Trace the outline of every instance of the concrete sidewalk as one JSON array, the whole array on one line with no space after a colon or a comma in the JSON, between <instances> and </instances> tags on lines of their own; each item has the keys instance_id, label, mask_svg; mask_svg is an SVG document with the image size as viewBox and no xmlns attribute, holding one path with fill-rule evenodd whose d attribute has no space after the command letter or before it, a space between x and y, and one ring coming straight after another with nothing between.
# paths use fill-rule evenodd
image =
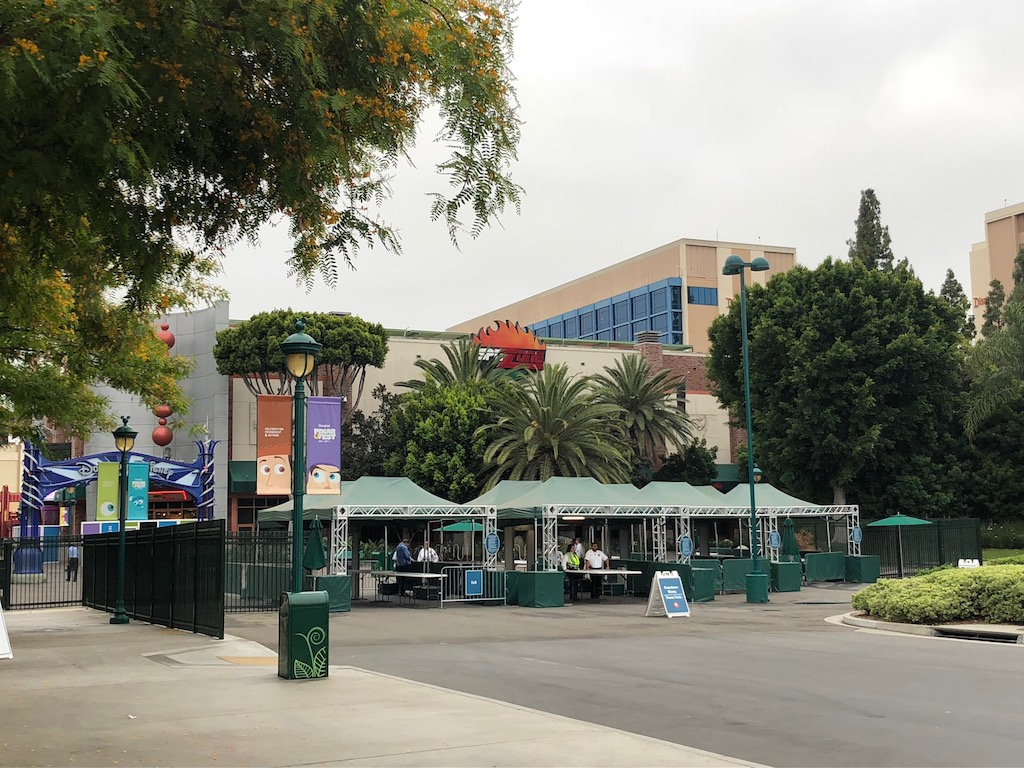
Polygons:
<instances>
[{"instance_id":1,"label":"concrete sidewalk","mask_svg":"<svg viewBox=\"0 0 1024 768\"><path fill-rule=\"evenodd\" d=\"M590 723L355 668L332 666L328 680L288 681L276 677L276 654L258 643L233 637L219 640L135 622L125 626L110 626L107 614L81 607L4 613L15 658L0 662L5 697L0 738L0 765L119 766L291 766L321 764L424 766L737 766L754 764Z\"/></svg>"},{"instance_id":2,"label":"concrete sidewalk","mask_svg":"<svg viewBox=\"0 0 1024 768\"><path fill-rule=\"evenodd\" d=\"M842 623L856 627L925 636L977 640L1008 643L1024 644L1024 625L1000 625L969 623L958 624L926 625L883 621L869 618L859 612L850 612L842 615Z\"/></svg>"}]
</instances>

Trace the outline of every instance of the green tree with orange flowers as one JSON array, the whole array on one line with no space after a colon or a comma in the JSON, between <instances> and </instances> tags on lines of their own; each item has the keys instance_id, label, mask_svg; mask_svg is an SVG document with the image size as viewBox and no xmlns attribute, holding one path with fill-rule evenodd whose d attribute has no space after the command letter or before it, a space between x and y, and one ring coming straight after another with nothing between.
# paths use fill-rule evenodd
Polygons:
<instances>
[{"instance_id":1,"label":"green tree with orange flowers","mask_svg":"<svg viewBox=\"0 0 1024 768\"><path fill-rule=\"evenodd\" d=\"M428 215L445 223L453 242L464 233L474 237L509 205L517 209L521 190L509 175L519 138L519 122L510 69L511 21L509 0L252 0L10 0L0 5L0 290L18 301L0 306L0 432L25 435L36 418L46 417L81 433L104 425L102 404L88 394L97 382L138 393L145 401L177 401L163 384L181 370L168 369L167 356L132 354L125 339L141 339L158 312L205 302L219 295L211 283L223 247L254 237L262 224L286 215L293 245L287 262L296 278L309 284L319 276L331 284L361 246L398 249L397 233L375 212L389 193L387 177L410 150L425 113L435 109L443 122L439 140L451 147L451 156L436 168L450 186L434 195Z\"/></svg>"}]
</instances>

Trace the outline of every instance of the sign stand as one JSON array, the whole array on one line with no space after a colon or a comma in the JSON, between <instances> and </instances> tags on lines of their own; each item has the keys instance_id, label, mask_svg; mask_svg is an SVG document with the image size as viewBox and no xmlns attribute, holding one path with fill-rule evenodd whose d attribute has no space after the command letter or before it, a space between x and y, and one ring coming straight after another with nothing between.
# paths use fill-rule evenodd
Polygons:
<instances>
[{"instance_id":1,"label":"sign stand","mask_svg":"<svg viewBox=\"0 0 1024 768\"><path fill-rule=\"evenodd\" d=\"M690 611L683 587L680 574L674 571L656 571L653 576L646 613L646 617L659 616L664 616L669 618L690 616Z\"/></svg>"},{"instance_id":2,"label":"sign stand","mask_svg":"<svg viewBox=\"0 0 1024 768\"><path fill-rule=\"evenodd\" d=\"M2 606L0 609L0 660L13 658L12 648L7 631L4 619Z\"/></svg>"}]
</instances>

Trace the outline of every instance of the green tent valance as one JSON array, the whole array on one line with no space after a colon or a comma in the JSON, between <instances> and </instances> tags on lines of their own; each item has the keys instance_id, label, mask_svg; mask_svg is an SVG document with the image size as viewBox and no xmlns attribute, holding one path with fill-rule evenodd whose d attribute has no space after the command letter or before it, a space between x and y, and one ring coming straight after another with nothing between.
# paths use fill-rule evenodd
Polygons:
<instances>
[{"instance_id":1,"label":"green tent valance","mask_svg":"<svg viewBox=\"0 0 1024 768\"><path fill-rule=\"evenodd\" d=\"M256 461L230 461L228 469L228 488L229 492L240 493L255 493L256 487Z\"/></svg>"}]
</instances>

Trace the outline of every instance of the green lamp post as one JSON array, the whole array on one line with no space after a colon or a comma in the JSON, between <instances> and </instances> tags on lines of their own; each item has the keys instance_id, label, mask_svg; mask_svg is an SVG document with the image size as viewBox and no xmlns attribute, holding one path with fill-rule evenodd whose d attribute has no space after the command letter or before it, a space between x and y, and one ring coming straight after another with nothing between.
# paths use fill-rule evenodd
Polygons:
<instances>
[{"instance_id":1,"label":"green lamp post","mask_svg":"<svg viewBox=\"0 0 1024 768\"><path fill-rule=\"evenodd\" d=\"M755 494L755 485L760 476L760 470L754 467L753 438L750 395L749 357L747 331L745 271L767 271L771 266L764 257L757 257L746 263L740 256L733 254L726 259L721 274L728 276L738 275L740 280L741 331L744 384L745 414L747 437L748 484L750 491L750 514L752 570L746 576L746 599L748 603L768 603L769 576L760 569L758 546L759 542Z\"/></svg>"},{"instance_id":2,"label":"green lamp post","mask_svg":"<svg viewBox=\"0 0 1024 768\"><path fill-rule=\"evenodd\" d=\"M127 481L128 455L134 445L135 439L138 433L128 425L129 416L122 416L122 425L113 431L115 447L120 453L118 500L118 518L119 522L118 535L117 588L114 614L110 619L110 624L128 624L129 620L125 605L126 516L127 504Z\"/></svg>"},{"instance_id":3,"label":"green lamp post","mask_svg":"<svg viewBox=\"0 0 1024 768\"><path fill-rule=\"evenodd\" d=\"M296 323L296 331L280 344L288 373L294 381L293 482L293 539L292 544L293 592L302 592L302 569L303 501L305 485L305 380L314 370L316 357L323 347L304 331L305 323L300 319Z\"/></svg>"}]
</instances>

